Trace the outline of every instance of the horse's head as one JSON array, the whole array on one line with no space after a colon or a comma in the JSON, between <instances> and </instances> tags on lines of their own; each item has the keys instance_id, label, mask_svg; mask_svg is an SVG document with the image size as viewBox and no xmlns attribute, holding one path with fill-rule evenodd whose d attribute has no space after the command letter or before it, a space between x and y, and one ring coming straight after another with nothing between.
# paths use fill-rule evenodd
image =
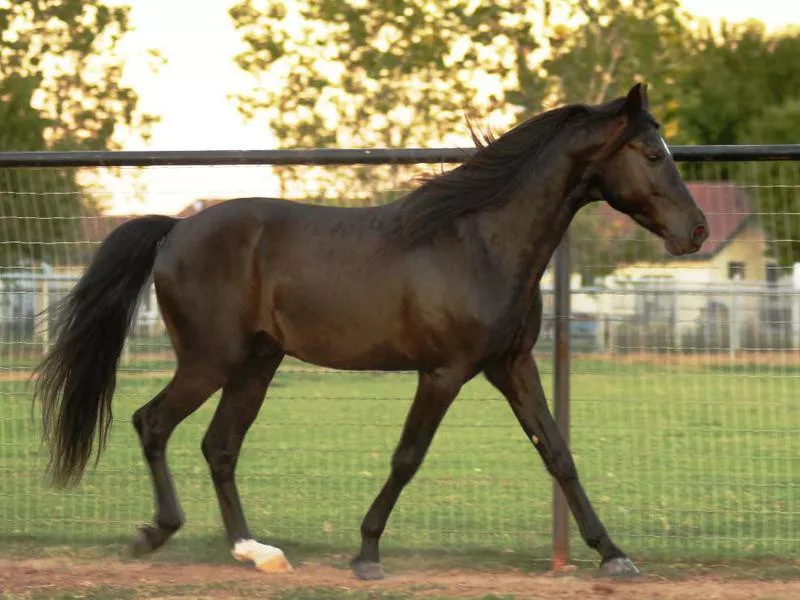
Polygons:
<instances>
[{"instance_id":1,"label":"horse's head","mask_svg":"<svg viewBox=\"0 0 800 600\"><path fill-rule=\"evenodd\" d=\"M664 140L658 132L658 124L649 111L646 88L637 83L627 95L618 119L619 125L613 128L610 137L593 159L591 184L594 192L616 209L630 216L638 223L663 239L667 250L672 256L696 252L708 237L709 227L705 216L695 203L680 175Z\"/></svg>"}]
</instances>

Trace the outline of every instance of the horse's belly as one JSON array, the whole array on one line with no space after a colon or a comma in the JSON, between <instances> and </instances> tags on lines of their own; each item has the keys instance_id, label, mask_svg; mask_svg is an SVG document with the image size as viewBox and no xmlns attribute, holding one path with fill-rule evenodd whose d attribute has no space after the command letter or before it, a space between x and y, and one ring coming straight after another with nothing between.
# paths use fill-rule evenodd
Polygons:
<instances>
[{"instance_id":1,"label":"horse's belly","mask_svg":"<svg viewBox=\"0 0 800 600\"><path fill-rule=\"evenodd\" d=\"M348 298L333 292L327 295L294 294L279 298L266 321L266 329L281 345L287 354L314 364L335 368L361 370L413 370L436 367L451 360L455 351L453 337L446 324L431 315L408 314L398 296L373 292L364 298Z\"/></svg>"},{"instance_id":2,"label":"horse's belly","mask_svg":"<svg viewBox=\"0 0 800 600\"><path fill-rule=\"evenodd\" d=\"M302 263L307 266L289 271L283 268L265 269L271 275L262 288L261 320L265 328L281 345L287 354L315 364L344 369L407 370L430 369L462 360L470 360L485 347L486 321L477 309L476 294L466 285L454 286L437 270L425 263L421 265L401 263L378 264L341 259Z\"/></svg>"},{"instance_id":3,"label":"horse's belly","mask_svg":"<svg viewBox=\"0 0 800 600\"><path fill-rule=\"evenodd\" d=\"M278 294L273 304L266 312L263 325L270 335L278 341L287 354L311 363L335 368L352 369L410 369L408 352L403 348L402 331L392 307L377 301L372 302L343 298L334 292L328 294L310 293L304 294L294 289L294 293Z\"/></svg>"},{"instance_id":4,"label":"horse's belly","mask_svg":"<svg viewBox=\"0 0 800 600\"><path fill-rule=\"evenodd\" d=\"M310 363L333 368L363 370L369 369L382 370L403 370L417 368L420 357L404 349L400 340L394 339L386 330L370 329L356 324L349 328L343 323L344 330L337 324L308 323L284 328L282 343L285 353Z\"/></svg>"}]
</instances>

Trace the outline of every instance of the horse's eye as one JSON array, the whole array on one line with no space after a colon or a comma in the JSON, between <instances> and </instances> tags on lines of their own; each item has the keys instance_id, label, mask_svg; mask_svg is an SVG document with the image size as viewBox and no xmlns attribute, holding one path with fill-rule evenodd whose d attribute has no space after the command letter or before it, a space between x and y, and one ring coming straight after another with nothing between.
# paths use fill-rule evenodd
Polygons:
<instances>
[{"instance_id":1,"label":"horse's eye","mask_svg":"<svg viewBox=\"0 0 800 600\"><path fill-rule=\"evenodd\" d=\"M664 159L664 155L661 153L649 153L645 155L647 160L652 163L657 163Z\"/></svg>"}]
</instances>

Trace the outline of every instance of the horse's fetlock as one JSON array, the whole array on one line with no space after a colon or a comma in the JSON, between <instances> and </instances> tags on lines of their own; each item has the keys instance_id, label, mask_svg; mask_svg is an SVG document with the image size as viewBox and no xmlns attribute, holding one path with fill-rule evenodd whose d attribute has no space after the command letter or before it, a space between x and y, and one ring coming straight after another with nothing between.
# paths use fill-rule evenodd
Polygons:
<instances>
[{"instance_id":1,"label":"horse's fetlock","mask_svg":"<svg viewBox=\"0 0 800 600\"><path fill-rule=\"evenodd\" d=\"M185 520L182 515L175 515L175 516L163 518L159 517L157 520L158 527L167 534L171 535L181 528Z\"/></svg>"}]
</instances>

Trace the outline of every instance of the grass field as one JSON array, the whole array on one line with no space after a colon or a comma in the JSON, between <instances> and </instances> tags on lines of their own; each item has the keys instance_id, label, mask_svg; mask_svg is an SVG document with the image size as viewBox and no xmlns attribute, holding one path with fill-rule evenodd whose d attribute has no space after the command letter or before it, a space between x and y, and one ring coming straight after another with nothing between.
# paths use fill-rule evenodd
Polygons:
<instances>
[{"instance_id":1,"label":"grass field","mask_svg":"<svg viewBox=\"0 0 800 600\"><path fill-rule=\"evenodd\" d=\"M634 557L675 560L764 557L796 558L800 553L800 369L793 367L688 367L657 360L638 365L626 360L578 360L573 363L572 445L586 489L614 539ZM238 481L252 529L262 540L288 542L290 547L349 553L357 548L359 521L386 477L390 456L413 394L414 375L309 371L287 362L246 442L238 471ZM480 553L481 560L514 561L549 558L551 482L504 401L481 377L467 385L445 420L421 472L399 501L383 540L386 553L436 549L457 554ZM120 375L110 444L99 465L75 491L61 492L47 488L42 479L44 464L37 424L30 423L30 393L24 381L0 381L0 546L10 553L50 545L116 545L129 538L136 525L151 520L151 486L130 421L131 413L159 390L169 376L160 373L163 362L136 363ZM200 557L208 549L225 554L217 505L199 444L216 402L213 398L179 428L170 443L169 457L188 522L175 543ZM575 534L572 548L577 559L595 559ZM549 359L542 360L545 389L552 389Z\"/></svg>"}]
</instances>

